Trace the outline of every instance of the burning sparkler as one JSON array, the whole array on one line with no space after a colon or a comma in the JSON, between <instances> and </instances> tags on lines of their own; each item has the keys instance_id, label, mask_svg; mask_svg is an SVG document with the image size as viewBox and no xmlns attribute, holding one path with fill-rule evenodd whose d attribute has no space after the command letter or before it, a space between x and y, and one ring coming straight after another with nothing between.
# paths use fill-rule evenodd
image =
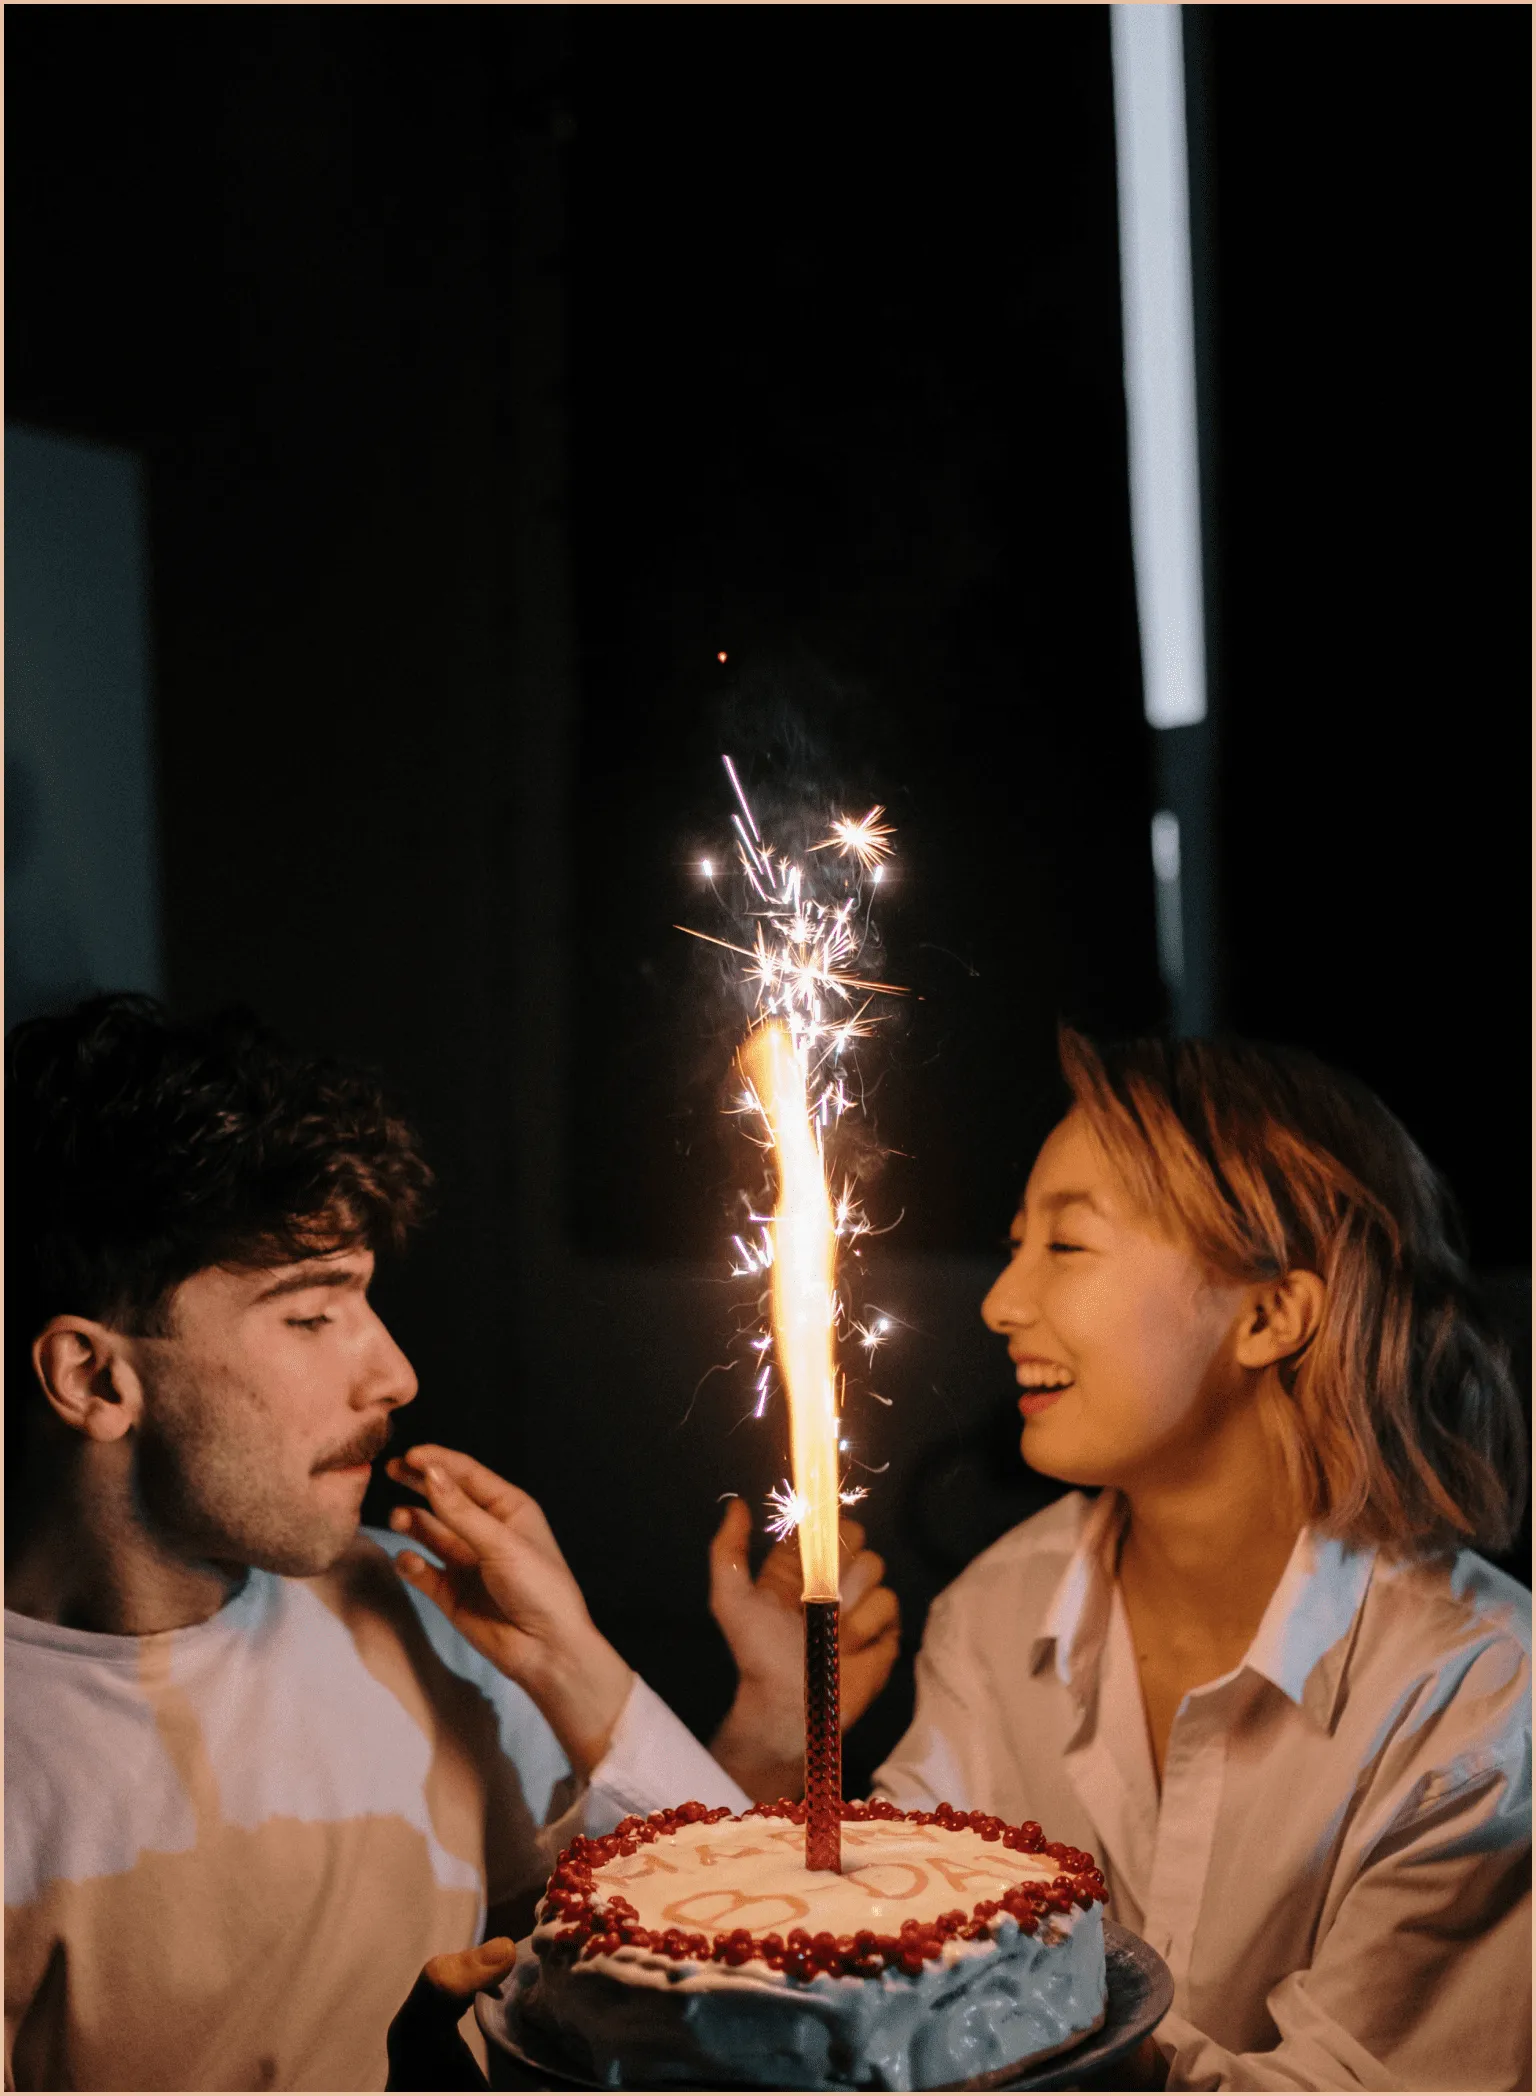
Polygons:
<instances>
[{"instance_id":1,"label":"burning sparkler","mask_svg":"<svg viewBox=\"0 0 1536 2096\"><path fill-rule=\"evenodd\" d=\"M860 879L878 874L891 857L894 832L879 804L860 818L830 815L826 835L799 856L780 850L767 839L729 756L722 759L737 807L731 817L741 898L739 937L726 939L684 925L677 928L738 957L757 1021L782 1024L802 1074L806 1106L819 1149L859 1098L857 1046L871 1036L878 1022L877 999L906 993L864 971L863 963L871 932ZM734 1278L767 1278L775 1263L775 1240L770 1218L754 1214L732 1239ZM831 1200L833 1236L850 1249L872 1229L849 1177ZM851 1322L834 1293L832 1336L858 1342L868 1359L891 1327L884 1315ZM762 1332L750 1341L755 1352L753 1416L762 1418L772 1383L771 1339ZM745 1071L746 1083L734 1109L754 1120L765 1113L760 1086ZM699 864L713 886L723 870L713 854ZM783 1507L773 1506L775 1533L787 1518ZM863 1496L862 1492L844 1491L843 1504ZM817 865L816 853L836 855ZM780 1379L789 1380L781 1357Z\"/></svg>"},{"instance_id":2,"label":"burning sparkler","mask_svg":"<svg viewBox=\"0 0 1536 2096\"><path fill-rule=\"evenodd\" d=\"M833 819L831 837L810 848L815 852L835 848L841 856L855 859L864 870L878 876L881 862L891 855L892 827L878 820L885 813L883 806L877 805L864 817L856 821L845 818Z\"/></svg>"},{"instance_id":3,"label":"burning sparkler","mask_svg":"<svg viewBox=\"0 0 1536 2096\"><path fill-rule=\"evenodd\" d=\"M752 1034L741 1052L742 1067L760 1102L778 1163L779 1191L773 1220L772 1325L779 1365L790 1400L791 1448L805 1599L836 1602L838 1595L838 1435L833 1303L835 1240L832 1210L819 1149L807 1111L804 1073L785 1024L775 1019Z\"/></svg>"},{"instance_id":4,"label":"burning sparkler","mask_svg":"<svg viewBox=\"0 0 1536 2096\"><path fill-rule=\"evenodd\" d=\"M793 1483L770 1495L774 1535L800 1534L807 1655L807 1866L816 1870L840 1868L841 1781L838 1644L839 1507L865 1495L840 1483L839 1382L834 1354L840 1313L835 1277L836 1248L869 1228L846 1180L835 1202L827 1182L824 1136L849 1108L852 1044L868 1035L874 997L901 991L855 972L868 931L856 887L839 895L766 840L728 756L723 761L740 810L731 817L754 930L751 945L713 938L709 941L742 957L760 1022L739 1052L745 1090L738 1109L762 1115L777 1165L778 1194L771 1222L753 1217L761 1233L756 1243L736 1235L737 1275L771 1276L772 1342L789 1402ZM836 851L848 879L854 867L877 881L891 853L892 831L878 805L860 819L833 817L829 835L809 851ZM889 1329L883 1315L850 1328L870 1355ZM761 1416L769 1385L768 1345L759 1338L756 1416Z\"/></svg>"}]
</instances>

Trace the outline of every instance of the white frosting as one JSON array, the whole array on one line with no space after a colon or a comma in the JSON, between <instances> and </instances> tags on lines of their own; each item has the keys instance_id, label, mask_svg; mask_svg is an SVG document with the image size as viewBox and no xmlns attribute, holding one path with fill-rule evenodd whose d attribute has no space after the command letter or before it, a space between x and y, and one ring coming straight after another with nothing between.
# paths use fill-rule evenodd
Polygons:
<instances>
[{"instance_id":1,"label":"white frosting","mask_svg":"<svg viewBox=\"0 0 1536 2096\"><path fill-rule=\"evenodd\" d=\"M660 1931L674 1926L711 1935L745 1926L756 1937L797 1928L843 1936L864 1929L893 1934L909 1919L925 1921L954 1908L969 1913L980 1900L996 1900L1018 1883L1050 1882L1062 1867L1050 1856L1016 1852L973 1832L894 1821L845 1822L841 1830L842 1872L809 1872L804 1865L805 1829L787 1821L760 1819L684 1827L673 1837L600 1865L594 1871L595 1898L620 1892L637 1910L641 1926Z\"/></svg>"},{"instance_id":2,"label":"white frosting","mask_svg":"<svg viewBox=\"0 0 1536 2096\"><path fill-rule=\"evenodd\" d=\"M753 2085L765 2088L939 2088L1062 2050L1101 2025L1106 1999L1101 1908L1050 1915L1032 1935L1001 1911L977 1940L952 1939L914 1975L891 1967L870 1978L823 1973L798 1981L755 1956L742 1965L670 1957L635 1944L573 1962L569 1946L557 1946L558 1916L540 1924L509 1988L509 2026L515 2034L520 2016L549 2030L573 2065L604 2087ZM997 1899L1014 1884L1052 1879L1062 1867L1048 1856L1018 1853L968 1830L886 1821L844 1823L842 1874L806 1871L803 1828L759 1818L689 1826L594 1868L594 1898L623 1893L647 1929L723 1934L745 1927L758 1939L773 1931L898 1934L903 1923Z\"/></svg>"}]
</instances>

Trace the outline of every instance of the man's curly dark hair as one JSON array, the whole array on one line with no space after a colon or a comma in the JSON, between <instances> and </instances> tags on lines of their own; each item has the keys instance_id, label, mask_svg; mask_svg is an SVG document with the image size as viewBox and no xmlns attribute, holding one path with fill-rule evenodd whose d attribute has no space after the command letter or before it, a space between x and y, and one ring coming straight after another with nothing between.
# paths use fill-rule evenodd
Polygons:
<instances>
[{"instance_id":1,"label":"man's curly dark hair","mask_svg":"<svg viewBox=\"0 0 1536 2096\"><path fill-rule=\"evenodd\" d=\"M118 994L94 997L66 1014L29 1019L8 1036L6 1080L7 1194L7 1356L15 1374L38 1332L57 1314L76 1314L141 1334L160 1329L178 1284L211 1265L276 1265L356 1245L398 1250L423 1213L431 1178L414 1136L368 1071L290 1050L242 1008L193 1021L174 1020L149 997Z\"/></svg>"}]
</instances>

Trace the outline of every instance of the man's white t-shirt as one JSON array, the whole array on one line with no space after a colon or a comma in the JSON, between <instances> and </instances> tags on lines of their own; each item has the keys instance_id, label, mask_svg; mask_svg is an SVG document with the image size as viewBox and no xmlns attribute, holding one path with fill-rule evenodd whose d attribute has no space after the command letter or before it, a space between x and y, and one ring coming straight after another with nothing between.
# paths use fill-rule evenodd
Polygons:
<instances>
[{"instance_id":1,"label":"man's white t-shirt","mask_svg":"<svg viewBox=\"0 0 1536 2096\"><path fill-rule=\"evenodd\" d=\"M388 1559L401 1539L366 1530L339 1565L301 1581L255 1571L217 1615L192 1628L138 1638L79 1632L6 1612L6 2084L8 2088L361 2090L385 2085L387 2027L429 1955L478 1941L488 1906L534 1896L565 1841L690 1797L740 1810L749 1801L659 1699L637 1679L605 1759L580 1791L552 1732L533 1704L396 1576Z\"/></svg>"}]
</instances>

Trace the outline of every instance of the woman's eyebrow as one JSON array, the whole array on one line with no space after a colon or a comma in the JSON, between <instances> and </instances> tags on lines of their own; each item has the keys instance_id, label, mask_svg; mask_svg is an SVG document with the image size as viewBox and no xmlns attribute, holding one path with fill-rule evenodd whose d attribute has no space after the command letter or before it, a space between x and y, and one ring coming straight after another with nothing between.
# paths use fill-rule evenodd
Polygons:
<instances>
[{"instance_id":1,"label":"woman's eyebrow","mask_svg":"<svg viewBox=\"0 0 1536 2096\"><path fill-rule=\"evenodd\" d=\"M1040 1206L1053 1215L1072 1205L1082 1205L1101 1216L1103 1211L1092 1193L1085 1190L1062 1190L1043 1196Z\"/></svg>"}]
</instances>

